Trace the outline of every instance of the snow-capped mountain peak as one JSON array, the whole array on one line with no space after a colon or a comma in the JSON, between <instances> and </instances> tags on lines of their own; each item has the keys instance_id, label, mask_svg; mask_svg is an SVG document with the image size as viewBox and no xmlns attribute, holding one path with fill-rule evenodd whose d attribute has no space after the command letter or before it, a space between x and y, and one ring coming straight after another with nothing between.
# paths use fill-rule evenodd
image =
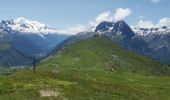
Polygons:
<instances>
[{"instance_id":1,"label":"snow-capped mountain peak","mask_svg":"<svg viewBox=\"0 0 170 100\"><path fill-rule=\"evenodd\" d=\"M122 20L115 22L108 22L106 21L102 22L96 27L95 32L99 32L101 34L106 34L106 33L111 36L121 35L125 36L129 38L133 37L134 35L133 31L131 29L127 23L126 25L126 22Z\"/></svg>"},{"instance_id":2,"label":"snow-capped mountain peak","mask_svg":"<svg viewBox=\"0 0 170 100\"><path fill-rule=\"evenodd\" d=\"M4 20L0 23L0 27L3 29L17 31L24 33L39 34L49 34L49 33L51 34L58 33L57 30L50 28L49 28L44 24L41 23L37 21L32 21L22 17L18 18L5 21Z\"/></svg>"},{"instance_id":3,"label":"snow-capped mountain peak","mask_svg":"<svg viewBox=\"0 0 170 100\"><path fill-rule=\"evenodd\" d=\"M42 29L46 28L46 25L38 22L36 21L32 21L21 17L13 20L14 24L15 25L20 27L27 28L39 29L43 28Z\"/></svg>"},{"instance_id":4,"label":"snow-capped mountain peak","mask_svg":"<svg viewBox=\"0 0 170 100\"><path fill-rule=\"evenodd\" d=\"M101 22L98 26L96 26L95 32L100 32L98 33L107 32L111 32L115 24L115 22L110 22L105 21Z\"/></svg>"}]
</instances>

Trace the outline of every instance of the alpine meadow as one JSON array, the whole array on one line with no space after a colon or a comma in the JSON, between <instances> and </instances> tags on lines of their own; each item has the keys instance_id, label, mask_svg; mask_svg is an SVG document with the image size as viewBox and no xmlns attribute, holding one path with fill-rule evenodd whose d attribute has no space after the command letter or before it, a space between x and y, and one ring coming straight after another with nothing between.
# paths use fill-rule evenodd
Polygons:
<instances>
[{"instance_id":1,"label":"alpine meadow","mask_svg":"<svg viewBox=\"0 0 170 100\"><path fill-rule=\"evenodd\" d=\"M170 100L170 14L168 10L170 1L166 0L143 0L139 1L135 0L108 0L104 1L92 0L45 0L41 1L29 0L0 0L0 14L1 12L0 20L0 100Z\"/></svg>"}]
</instances>

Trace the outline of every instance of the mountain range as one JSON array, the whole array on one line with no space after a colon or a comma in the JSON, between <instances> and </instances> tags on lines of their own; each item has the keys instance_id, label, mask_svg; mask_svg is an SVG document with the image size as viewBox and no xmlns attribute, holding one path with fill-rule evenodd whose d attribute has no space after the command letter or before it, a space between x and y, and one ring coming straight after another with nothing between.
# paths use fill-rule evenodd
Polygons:
<instances>
[{"instance_id":1,"label":"mountain range","mask_svg":"<svg viewBox=\"0 0 170 100\"><path fill-rule=\"evenodd\" d=\"M67 45L84 40L88 39L96 35L106 36L108 38L112 40L112 42L116 43L122 47L123 48L128 50L132 52L138 53L143 55L148 56L165 64L170 64L170 57L169 59L170 53L170 28L165 26L164 26L157 28L144 28L136 27L132 28L124 21L123 20L115 22L109 22L105 21L96 26L94 32L86 31L88 32L81 32L75 35L71 36L67 34L60 34L57 30L50 28L46 25L38 22L37 21L33 21L23 18L18 18L13 20L14 19L3 21L5 20L1 21L0 26L0 43L2 44L9 45L13 50L17 52L18 53L13 55L15 59L14 62L18 60L19 59L16 59L21 57L21 55L25 57L26 61L22 64L12 63L11 57L9 56L5 58L1 58L3 62L2 65L14 66L23 65L27 65L31 63L30 57L35 57L42 58L48 56L57 52ZM8 60L10 64L8 64L3 61ZM5 53L1 52L2 56ZM9 53L12 50L8 50Z\"/></svg>"},{"instance_id":2,"label":"mountain range","mask_svg":"<svg viewBox=\"0 0 170 100\"><path fill-rule=\"evenodd\" d=\"M138 53L143 55L148 56L160 62L160 63L169 64L170 64L170 57L169 59L170 53L170 28L166 27L166 26L158 28L146 29L148 28L136 28L132 29L126 22L122 20L123 21L113 22L108 22L106 21L102 22L96 27L94 32L83 32L76 34L78 35L72 36L66 40L58 46L56 47L56 51L60 49L62 46L62 44L64 48L64 45L73 43L78 42L82 40L89 39L87 38L92 37L96 34L102 35L107 37L113 41L115 43L116 43L122 47L132 52Z\"/></svg>"}]
</instances>

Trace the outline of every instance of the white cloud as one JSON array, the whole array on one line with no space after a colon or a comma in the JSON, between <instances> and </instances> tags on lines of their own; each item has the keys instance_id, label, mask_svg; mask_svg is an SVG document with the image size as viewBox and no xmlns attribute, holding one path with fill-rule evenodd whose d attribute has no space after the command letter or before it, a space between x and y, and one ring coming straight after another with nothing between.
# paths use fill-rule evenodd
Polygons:
<instances>
[{"instance_id":1,"label":"white cloud","mask_svg":"<svg viewBox=\"0 0 170 100\"><path fill-rule=\"evenodd\" d=\"M140 20L137 24L137 27L146 28L150 28L155 27L154 23L153 22L149 20L145 21L144 20Z\"/></svg>"},{"instance_id":2,"label":"white cloud","mask_svg":"<svg viewBox=\"0 0 170 100\"><path fill-rule=\"evenodd\" d=\"M158 3L162 1L160 0L149 0L154 3Z\"/></svg>"},{"instance_id":3,"label":"white cloud","mask_svg":"<svg viewBox=\"0 0 170 100\"><path fill-rule=\"evenodd\" d=\"M160 27L165 26L170 27L170 18L168 18L164 17L166 18L161 18L156 24L152 23L154 22L150 20L147 20L143 21L145 20L141 20L136 24L138 25L134 25L131 27L137 26L135 27L148 28Z\"/></svg>"},{"instance_id":4,"label":"white cloud","mask_svg":"<svg viewBox=\"0 0 170 100\"><path fill-rule=\"evenodd\" d=\"M99 14L95 19L94 21L90 21L89 24L93 26L97 26L100 22L105 21L113 21L113 15L112 17L111 12L106 12Z\"/></svg>"},{"instance_id":5,"label":"white cloud","mask_svg":"<svg viewBox=\"0 0 170 100\"><path fill-rule=\"evenodd\" d=\"M158 26L166 26L170 27L170 18L165 18L167 17L160 19L157 25Z\"/></svg>"},{"instance_id":6,"label":"white cloud","mask_svg":"<svg viewBox=\"0 0 170 100\"><path fill-rule=\"evenodd\" d=\"M132 14L132 11L128 8L119 8L117 9L113 12L105 12L100 14L96 17L94 21L90 21L89 24L93 26L97 26L100 22L105 21L117 21L125 19L127 17Z\"/></svg>"},{"instance_id":7,"label":"white cloud","mask_svg":"<svg viewBox=\"0 0 170 100\"><path fill-rule=\"evenodd\" d=\"M90 21L89 24L89 26L81 25L82 24L77 24L77 25L66 28L67 29L58 30L59 33L63 34L67 34L74 35L80 32L86 31L90 31L90 30L89 28L93 26L94 27L96 27L100 22L105 21L117 21L122 20L129 16L132 12L129 8L119 8L117 9L113 12L105 12L100 14L96 17L94 21Z\"/></svg>"},{"instance_id":8,"label":"white cloud","mask_svg":"<svg viewBox=\"0 0 170 100\"><path fill-rule=\"evenodd\" d=\"M129 16L132 12L129 8L124 8L126 9L122 8L118 8L117 10L116 8L116 13L114 15L114 20L117 21L122 20Z\"/></svg>"},{"instance_id":9,"label":"white cloud","mask_svg":"<svg viewBox=\"0 0 170 100\"><path fill-rule=\"evenodd\" d=\"M72 26L70 27L62 30L58 30L59 33L64 34L74 35L80 32L87 31L88 29L89 28L85 26L80 24L76 24L78 25Z\"/></svg>"}]
</instances>

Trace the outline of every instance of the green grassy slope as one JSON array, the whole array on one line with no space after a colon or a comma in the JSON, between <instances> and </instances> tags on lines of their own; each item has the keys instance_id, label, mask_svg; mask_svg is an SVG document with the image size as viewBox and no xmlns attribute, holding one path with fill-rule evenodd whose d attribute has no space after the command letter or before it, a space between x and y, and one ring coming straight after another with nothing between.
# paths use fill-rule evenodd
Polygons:
<instances>
[{"instance_id":1,"label":"green grassy slope","mask_svg":"<svg viewBox=\"0 0 170 100\"><path fill-rule=\"evenodd\" d=\"M41 67L52 64L60 64L62 65L64 69L71 69L75 68L89 69L87 68L103 70L108 71L113 71L111 72L118 71L123 71L136 73L151 74L170 74L169 72L169 68L167 68L167 66L162 65L157 62L150 59L151 58L146 57L136 54L133 53L123 49L116 45L106 38L97 36L97 37L87 40L67 46L63 51L60 51L61 53L51 59L46 62L48 63L43 63L42 62Z\"/></svg>"},{"instance_id":2,"label":"green grassy slope","mask_svg":"<svg viewBox=\"0 0 170 100\"><path fill-rule=\"evenodd\" d=\"M115 45L109 40L105 38L99 37L95 37L95 38L87 40L67 46L59 54L50 57L38 65L38 68L36 74L29 70L20 71L12 75L6 77L2 76L0 78L0 99L8 100L10 99L19 100L17 99L40 100L54 100L58 99L73 100L141 100L170 100L170 84L169 69L166 65L161 65L155 61L143 56L132 53L124 50ZM58 96L48 97L41 97L40 91L52 91L58 93Z\"/></svg>"}]
</instances>

